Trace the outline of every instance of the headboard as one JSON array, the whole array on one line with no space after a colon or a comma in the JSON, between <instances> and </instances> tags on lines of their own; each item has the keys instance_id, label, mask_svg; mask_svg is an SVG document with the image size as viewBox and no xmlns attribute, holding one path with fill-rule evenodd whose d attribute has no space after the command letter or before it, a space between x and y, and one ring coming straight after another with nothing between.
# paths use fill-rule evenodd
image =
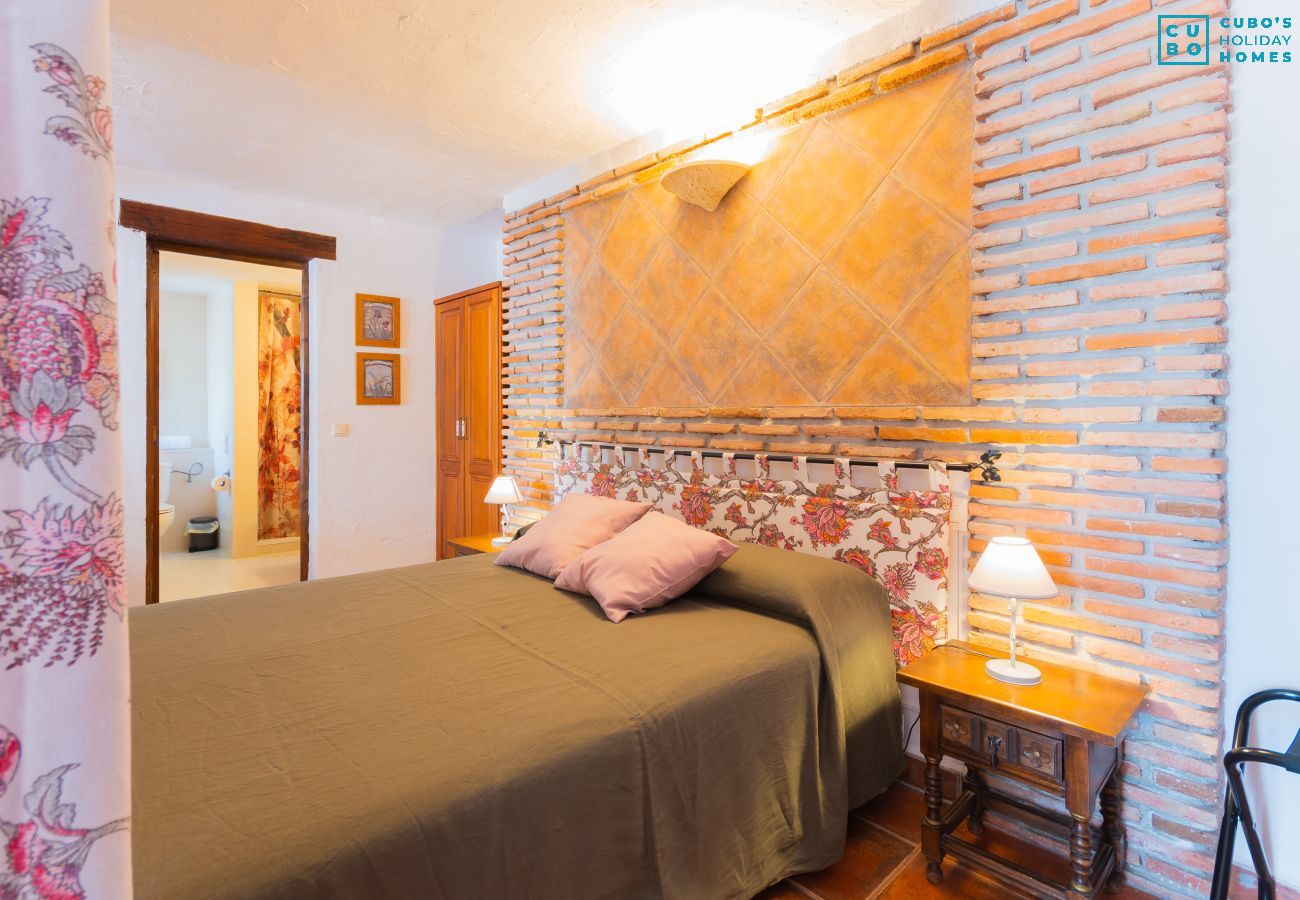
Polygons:
<instances>
[{"instance_id":1,"label":"headboard","mask_svg":"<svg viewBox=\"0 0 1300 900\"><path fill-rule=\"evenodd\" d=\"M556 466L556 497L573 492L652 503L657 510L738 542L750 542L824 556L861 568L883 584L891 606L896 660L904 665L949 637L949 590L954 581L959 588L965 577L965 477L960 495L954 498L947 468L940 462L907 472L911 486L904 487L898 465L890 461L862 461L839 458L810 462L807 457L783 457L777 477L773 476L774 457L753 453L744 463L750 474L739 474L737 454L721 453L709 460L699 451L680 453L671 449L604 447L564 444ZM878 477L866 485L858 474L873 467ZM810 465L825 473L814 479Z\"/></svg>"}]
</instances>

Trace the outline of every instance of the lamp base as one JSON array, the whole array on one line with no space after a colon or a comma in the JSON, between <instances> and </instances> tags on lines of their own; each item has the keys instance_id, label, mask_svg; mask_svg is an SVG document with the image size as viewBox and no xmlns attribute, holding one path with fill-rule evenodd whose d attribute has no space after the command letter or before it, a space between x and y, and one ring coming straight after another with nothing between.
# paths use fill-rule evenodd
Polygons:
<instances>
[{"instance_id":1,"label":"lamp base","mask_svg":"<svg viewBox=\"0 0 1300 900\"><path fill-rule=\"evenodd\" d=\"M503 546L512 542L512 538L504 535L490 539L493 546Z\"/></svg>"},{"instance_id":2,"label":"lamp base","mask_svg":"<svg viewBox=\"0 0 1300 900\"><path fill-rule=\"evenodd\" d=\"M1042 673L1038 668L1020 661L1013 663L1008 659L990 659L986 664L986 673L993 678L1008 683L1023 685L1036 685L1042 681Z\"/></svg>"}]
</instances>

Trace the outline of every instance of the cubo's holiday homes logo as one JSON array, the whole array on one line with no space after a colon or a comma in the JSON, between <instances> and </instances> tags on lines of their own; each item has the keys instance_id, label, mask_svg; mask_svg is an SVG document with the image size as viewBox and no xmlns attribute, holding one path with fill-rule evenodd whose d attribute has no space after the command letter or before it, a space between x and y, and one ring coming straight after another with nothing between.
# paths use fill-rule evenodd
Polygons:
<instances>
[{"instance_id":1,"label":"cubo's holiday homes logo","mask_svg":"<svg viewBox=\"0 0 1300 900\"><path fill-rule=\"evenodd\" d=\"M1163 15L1158 17L1158 65L1198 65L1205 66L1209 64L1209 17L1192 15Z\"/></svg>"},{"instance_id":2,"label":"cubo's holiday homes logo","mask_svg":"<svg viewBox=\"0 0 1300 900\"><path fill-rule=\"evenodd\" d=\"M1209 16L1193 15L1160 15L1157 27L1157 61L1159 65L1208 66L1213 58L1217 62L1258 63L1288 63L1292 61L1291 42L1292 17L1223 17L1213 20ZM1216 33L1211 35L1212 24Z\"/></svg>"}]
</instances>

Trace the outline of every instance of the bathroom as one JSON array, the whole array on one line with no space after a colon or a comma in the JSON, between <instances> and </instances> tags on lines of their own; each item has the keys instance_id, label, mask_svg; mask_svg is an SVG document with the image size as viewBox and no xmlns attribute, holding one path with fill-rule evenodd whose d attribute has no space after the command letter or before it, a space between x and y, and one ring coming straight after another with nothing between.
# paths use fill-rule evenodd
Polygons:
<instances>
[{"instance_id":1,"label":"bathroom","mask_svg":"<svg viewBox=\"0 0 1300 900\"><path fill-rule=\"evenodd\" d=\"M300 271L163 251L159 263L158 342L159 600L168 601L285 583L299 579L299 555L298 430L301 410Z\"/></svg>"}]
</instances>

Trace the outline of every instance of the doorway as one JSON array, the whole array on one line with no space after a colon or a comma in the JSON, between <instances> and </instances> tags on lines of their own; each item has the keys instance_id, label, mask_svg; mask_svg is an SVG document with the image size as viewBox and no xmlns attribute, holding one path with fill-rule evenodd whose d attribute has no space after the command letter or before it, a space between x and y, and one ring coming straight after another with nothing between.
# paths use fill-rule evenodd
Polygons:
<instances>
[{"instance_id":1,"label":"doorway","mask_svg":"<svg viewBox=\"0 0 1300 900\"><path fill-rule=\"evenodd\" d=\"M300 416L301 408L301 275L300 270L164 251L159 264L159 598L161 602L299 581L301 544Z\"/></svg>"},{"instance_id":2,"label":"doorway","mask_svg":"<svg viewBox=\"0 0 1300 900\"><path fill-rule=\"evenodd\" d=\"M120 204L120 225L146 234L146 469L145 474L146 604L162 599L163 534L168 533L169 573L177 582L168 586L168 598L241 589L289 579L307 580L310 571L309 420L310 381L309 322L311 307L309 266L312 259L336 259L335 238L126 200ZM164 355L170 390L195 389L196 340L180 336L186 322L197 327L197 296L203 295L204 320L223 333L224 298L209 305L209 294L179 289L223 282L229 285L233 342L235 285L240 285L243 319L253 321L253 329L243 335L243 354L260 370L257 352L259 317L267 319L268 350L288 350L268 362L278 369L267 389L285 402L275 410L275 396L259 399L259 385L267 385L259 371L232 371L231 376L252 382L252 406L225 395L219 386L204 393L206 428L200 429L192 404L170 395L165 405L160 392ZM173 488L206 510L179 523L180 504L170 502ZM220 336L203 335L216 364L224 351ZM176 538L182 536L185 553L196 545L195 559L177 555ZM220 383L220 373L209 370L204 352L204 382ZM221 546L221 507L228 509L224 553ZM220 566L223 558L233 559L237 551L247 558L245 564ZM268 474L260 464L264 445L273 464ZM164 456L185 455L180 473ZM165 406L170 433L159 429ZM216 522L190 524L190 518L211 518ZM207 456L193 451L211 450L211 469L207 469ZM165 303L169 327L165 335L162 329ZM195 435L209 447L194 448ZM287 538L296 539L296 554L289 548ZM165 350L163 337L179 349ZM254 462L240 467L237 455ZM235 507L243 496L244 515ZM228 404L233 418L222 418Z\"/></svg>"}]
</instances>

